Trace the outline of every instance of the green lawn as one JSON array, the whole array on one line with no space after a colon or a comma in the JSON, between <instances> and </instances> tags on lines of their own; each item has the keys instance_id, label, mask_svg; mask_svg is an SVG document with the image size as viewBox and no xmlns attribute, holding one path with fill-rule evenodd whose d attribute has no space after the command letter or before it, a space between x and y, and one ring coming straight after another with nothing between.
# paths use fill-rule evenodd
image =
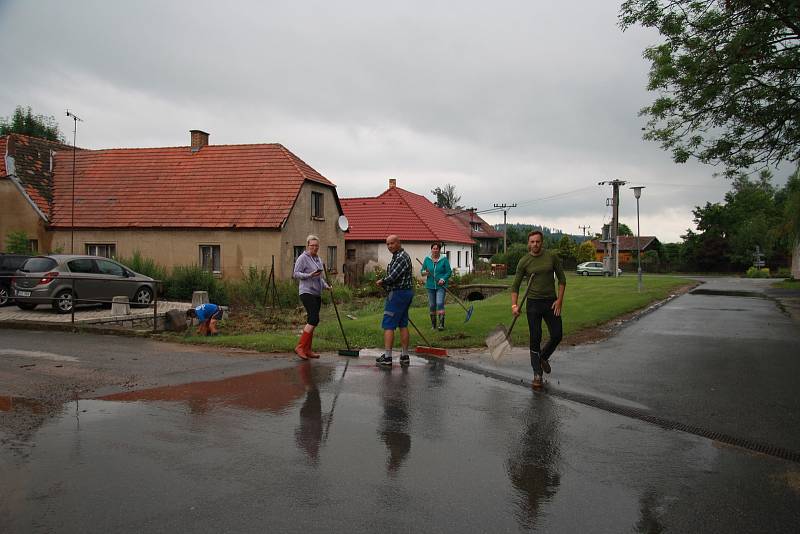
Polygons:
<instances>
[{"instance_id":1,"label":"green lawn","mask_svg":"<svg viewBox=\"0 0 800 534\"><path fill-rule=\"evenodd\" d=\"M563 314L565 335L606 322L620 315L645 307L652 302L661 300L677 289L691 283L683 278L664 276L644 277L644 290L638 294L636 276L624 276L619 278L581 277L569 274ZM481 347L488 332L498 324L510 325L512 318L510 311L510 295L508 291L488 299L474 302L474 311L471 322L464 324L465 312L448 295L447 314L447 330L440 332L431 331L427 307L412 306L411 319L433 346L452 348ZM201 343L258 350L283 352L292 350L298 339L296 330L236 335L224 335L224 324L220 336L212 338L192 336L184 338L188 342ZM377 302L368 307L368 311L354 320L343 317L343 323L351 345L360 348L382 346L382 331L379 324L383 315ZM344 346L332 307L323 311L321 322L315 333L314 348L321 350L335 350ZM513 332L514 343L524 345L529 341L524 312ZM412 327L411 332L411 345L424 344ZM423 299L417 298L415 304Z\"/></svg>"},{"instance_id":2,"label":"green lawn","mask_svg":"<svg viewBox=\"0 0 800 534\"><path fill-rule=\"evenodd\" d=\"M781 281L773 283L772 287L776 288L791 289L800 289L800 280L790 279L785 279Z\"/></svg>"}]
</instances>

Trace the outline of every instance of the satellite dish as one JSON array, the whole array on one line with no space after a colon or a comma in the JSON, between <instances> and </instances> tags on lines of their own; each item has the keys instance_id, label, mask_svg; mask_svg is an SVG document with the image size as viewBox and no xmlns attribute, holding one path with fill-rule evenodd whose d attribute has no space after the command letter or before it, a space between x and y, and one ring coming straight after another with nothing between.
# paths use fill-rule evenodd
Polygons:
<instances>
[{"instance_id":1,"label":"satellite dish","mask_svg":"<svg viewBox=\"0 0 800 534\"><path fill-rule=\"evenodd\" d=\"M338 218L337 224L339 229L344 232L348 230L349 228L349 222L346 216L342 215Z\"/></svg>"}]
</instances>

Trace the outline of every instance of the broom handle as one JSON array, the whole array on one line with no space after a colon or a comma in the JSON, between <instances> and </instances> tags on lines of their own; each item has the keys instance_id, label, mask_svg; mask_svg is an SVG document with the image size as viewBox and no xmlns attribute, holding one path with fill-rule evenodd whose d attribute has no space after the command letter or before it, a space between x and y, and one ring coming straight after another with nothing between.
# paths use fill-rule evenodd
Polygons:
<instances>
[{"instance_id":1,"label":"broom handle","mask_svg":"<svg viewBox=\"0 0 800 534\"><path fill-rule=\"evenodd\" d=\"M533 279L536 273L532 273L529 279L528 285L526 288L525 294L522 300L518 305L518 310L520 310L522 306L525 302L527 298L529 289ZM510 328L507 333L506 339L510 340L511 333L518 318L521 313L517 315L513 318Z\"/></svg>"},{"instance_id":2,"label":"broom handle","mask_svg":"<svg viewBox=\"0 0 800 534\"><path fill-rule=\"evenodd\" d=\"M469 312L465 306L462 302L455 294L452 290L450 290L445 284L444 288L464 310L465 312ZM420 258L415 258L418 263L424 268L424 264L418 259Z\"/></svg>"},{"instance_id":3,"label":"broom handle","mask_svg":"<svg viewBox=\"0 0 800 534\"><path fill-rule=\"evenodd\" d=\"M323 262L323 269L325 273L325 279L329 286L331 293L331 300L333 304L337 318L347 349L350 350L350 346L345 333L340 317L337 306L335 300L332 285L328 282L329 278L328 275L327 268Z\"/></svg>"},{"instance_id":4,"label":"broom handle","mask_svg":"<svg viewBox=\"0 0 800 534\"><path fill-rule=\"evenodd\" d=\"M428 347L432 346L430 343L409 317L408 319L410 323Z\"/></svg>"}]
</instances>

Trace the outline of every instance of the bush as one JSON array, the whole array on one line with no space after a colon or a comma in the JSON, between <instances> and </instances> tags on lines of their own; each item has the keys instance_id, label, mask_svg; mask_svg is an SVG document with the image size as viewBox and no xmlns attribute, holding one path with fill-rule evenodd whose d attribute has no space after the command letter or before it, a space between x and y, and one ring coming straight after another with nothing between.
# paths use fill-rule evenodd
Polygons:
<instances>
[{"instance_id":1,"label":"bush","mask_svg":"<svg viewBox=\"0 0 800 534\"><path fill-rule=\"evenodd\" d=\"M6 252L13 254L29 254L31 251L28 237L25 231L19 230L21 231L11 231L6 236Z\"/></svg>"},{"instance_id":2,"label":"bush","mask_svg":"<svg viewBox=\"0 0 800 534\"><path fill-rule=\"evenodd\" d=\"M750 267L746 273L746 278L769 278L769 268L764 268Z\"/></svg>"},{"instance_id":3,"label":"bush","mask_svg":"<svg viewBox=\"0 0 800 534\"><path fill-rule=\"evenodd\" d=\"M193 291L208 291L210 301L217 304L228 305L229 303L228 297L225 291L225 286L216 279L211 272L207 271L196 265L188 266L181 266L179 265L174 267L171 274L168 278L164 285L164 294L168 299L191 300Z\"/></svg>"},{"instance_id":4,"label":"bush","mask_svg":"<svg viewBox=\"0 0 800 534\"><path fill-rule=\"evenodd\" d=\"M130 258L121 257L117 260L130 268L137 273L153 278L157 280L166 281L168 277L167 269L149 258L144 258L137 249Z\"/></svg>"},{"instance_id":5,"label":"bush","mask_svg":"<svg viewBox=\"0 0 800 534\"><path fill-rule=\"evenodd\" d=\"M515 243L509 246L506 253L499 253L492 257L491 263L496 263L505 264L507 267L507 275L515 275L517 265L524 255L528 253L527 245L522 243Z\"/></svg>"},{"instance_id":6,"label":"bush","mask_svg":"<svg viewBox=\"0 0 800 534\"><path fill-rule=\"evenodd\" d=\"M376 281L386 276L386 271L379 266L376 266L372 272L366 272L360 280L358 286L355 291L355 296L360 297L376 297L385 295L385 290L376 284Z\"/></svg>"}]
</instances>

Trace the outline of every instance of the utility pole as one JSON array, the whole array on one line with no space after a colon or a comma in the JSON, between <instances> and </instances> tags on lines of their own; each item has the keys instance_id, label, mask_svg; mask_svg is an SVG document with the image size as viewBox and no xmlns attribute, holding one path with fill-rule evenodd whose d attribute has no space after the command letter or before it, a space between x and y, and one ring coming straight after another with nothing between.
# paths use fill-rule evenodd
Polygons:
<instances>
[{"instance_id":1,"label":"utility pole","mask_svg":"<svg viewBox=\"0 0 800 534\"><path fill-rule=\"evenodd\" d=\"M583 235L585 239L586 236L586 231L587 229L591 229L591 226L583 226L579 225L578 228L583 230Z\"/></svg>"},{"instance_id":2,"label":"utility pole","mask_svg":"<svg viewBox=\"0 0 800 534\"><path fill-rule=\"evenodd\" d=\"M611 185L613 193L612 198L613 216L610 228L610 234L609 239L611 242L610 271L614 277L618 277L619 249L618 229L619 223L619 187L626 184L626 181L616 179L614 180L598 182L598 185Z\"/></svg>"},{"instance_id":3,"label":"utility pole","mask_svg":"<svg viewBox=\"0 0 800 534\"><path fill-rule=\"evenodd\" d=\"M502 208L504 216L504 224L503 222L504 230L504 248L503 252L506 253L507 249L507 213L508 209L517 207L516 203L509 205L504 203L502 204L494 204L494 208Z\"/></svg>"},{"instance_id":4,"label":"utility pole","mask_svg":"<svg viewBox=\"0 0 800 534\"><path fill-rule=\"evenodd\" d=\"M76 142L77 122L83 120L68 110L66 110L66 116L73 118L74 123L73 140L73 156L72 173L71 216L71 254L75 254L74 247L74 218L75 196L75 180L76 158Z\"/></svg>"}]
</instances>

